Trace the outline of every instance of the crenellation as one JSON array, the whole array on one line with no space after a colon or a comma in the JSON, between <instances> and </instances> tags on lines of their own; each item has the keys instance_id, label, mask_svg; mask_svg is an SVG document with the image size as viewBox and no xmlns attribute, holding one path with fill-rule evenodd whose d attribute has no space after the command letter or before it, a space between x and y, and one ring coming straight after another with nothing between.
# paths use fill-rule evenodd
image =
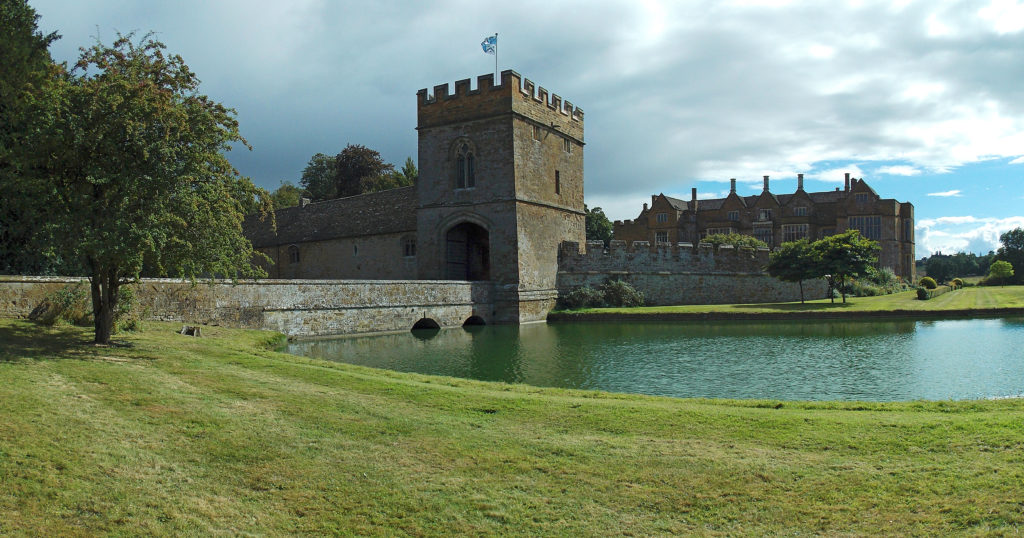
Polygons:
<instances>
[{"instance_id":1,"label":"crenellation","mask_svg":"<svg viewBox=\"0 0 1024 538\"><path fill-rule=\"evenodd\" d=\"M455 81L455 96L465 96L471 93L479 93L477 92L471 92L471 79L469 78L459 80Z\"/></svg>"},{"instance_id":2,"label":"crenellation","mask_svg":"<svg viewBox=\"0 0 1024 538\"><path fill-rule=\"evenodd\" d=\"M446 82L445 84L435 85L434 88L434 102L443 101L449 97L449 86Z\"/></svg>"},{"instance_id":3,"label":"crenellation","mask_svg":"<svg viewBox=\"0 0 1024 538\"><path fill-rule=\"evenodd\" d=\"M494 88L494 75L490 73L483 75L478 75L477 80L478 91L482 92L490 90Z\"/></svg>"},{"instance_id":4,"label":"crenellation","mask_svg":"<svg viewBox=\"0 0 1024 538\"><path fill-rule=\"evenodd\" d=\"M562 114L567 115L562 109L562 98L557 94L552 93L550 97L550 101L547 106L554 111Z\"/></svg>"}]
</instances>

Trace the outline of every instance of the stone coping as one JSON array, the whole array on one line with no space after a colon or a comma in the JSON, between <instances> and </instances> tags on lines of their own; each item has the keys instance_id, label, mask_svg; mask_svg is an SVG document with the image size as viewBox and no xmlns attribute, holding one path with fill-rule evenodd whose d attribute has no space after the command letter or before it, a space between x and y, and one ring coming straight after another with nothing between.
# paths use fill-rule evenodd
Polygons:
<instances>
[{"instance_id":1,"label":"stone coping","mask_svg":"<svg viewBox=\"0 0 1024 538\"><path fill-rule=\"evenodd\" d=\"M389 279L374 280L364 279L360 280L352 279L251 279L233 281L225 279L217 279L213 280L197 279L195 285L207 285L211 284L226 285L352 285L360 284L369 285L413 284L458 285L492 285L493 281L432 280L399 280ZM64 283L87 282L87 277L26 276L0 275L0 283ZM193 281L172 278L142 278L139 283L193 284Z\"/></svg>"}]
</instances>

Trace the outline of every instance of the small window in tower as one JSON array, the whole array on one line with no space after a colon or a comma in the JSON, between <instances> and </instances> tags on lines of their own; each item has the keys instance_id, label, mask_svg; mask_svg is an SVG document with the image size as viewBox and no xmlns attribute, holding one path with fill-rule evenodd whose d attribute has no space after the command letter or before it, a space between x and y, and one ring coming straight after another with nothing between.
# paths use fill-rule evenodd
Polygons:
<instances>
[{"instance_id":1,"label":"small window in tower","mask_svg":"<svg viewBox=\"0 0 1024 538\"><path fill-rule=\"evenodd\" d=\"M300 262L300 253L299 249L296 245L292 245L288 247L288 251L289 263L296 264Z\"/></svg>"},{"instance_id":2,"label":"small window in tower","mask_svg":"<svg viewBox=\"0 0 1024 538\"><path fill-rule=\"evenodd\" d=\"M572 151L572 144L570 140L568 138L564 138L563 141L563 150L567 153L571 153Z\"/></svg>"},{"instance_id":3,"label":"small window in tower","mask_svg":"<svg viewBox=\"0 0 1024 538\"><path fill-rule=\"evenodd\" d=\"M403 256L408 258L416 256L416 239L405 239L403 242Z\"/></svg>"},{"instance_id":4,"label":"small window in tower","mask_svg":"<svg viewBox=\"0 0 1024 538\"><path fill-rule=\"evenodd\" d=\"M659 223L667 223L668 221L668 214L666 213L658 213L656 216L656 222Z\"/></svg>"},{"instance_id":5,"label":"small window in tower","mask_svg":"<svg viewBox=\"0 0 1024 538\"><path fill-rule=\"evenodd\" d=\"M358 245L353 245L353 257L358 256Z\"/></svg>"},{"instance_id":6,"label":"small window in tower","mask_svg":"<svg viewBox=\"0 0 1024 538\"><path fill-rule=\"evenodd\" d=\"M455 168L455 187L458 189L467 189L475 187L475 156L468 144L463 143L460 148L456 157Z\"/></svg>"},{"instance_id":7,"label":"small window in tower","mask_svg":"<svg viewBox=\"0 0 1024 538\"><path fill-rule=\"evenodd\" d=\"M538 142L541 138L541 127L538 125L534 125L533 128L533 136L534 140L538 140Z\"/></svg>"},{"instance_id":8,"label":"small window in tower","mask_svg":"<svg viewBox=\"0 0 1024 538\"><path fill-rule=\"evenodd\" d=\"M554 183L555 194L560 194L560 173L557 169L555 172Z\"/></svg>"}]
</instances>

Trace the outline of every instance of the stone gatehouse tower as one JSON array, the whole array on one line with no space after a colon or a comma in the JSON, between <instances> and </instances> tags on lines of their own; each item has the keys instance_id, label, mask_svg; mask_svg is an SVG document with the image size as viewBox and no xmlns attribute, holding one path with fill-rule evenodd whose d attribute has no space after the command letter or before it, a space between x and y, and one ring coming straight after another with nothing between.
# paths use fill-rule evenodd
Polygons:
<instances>
[{"instance_id":1,"label":"stone gatehouse tower","mask_svg":"<svg viewBox=\"0 0 1024 538\"><path fill-rule=\"evenodd\" d=\"M507 69L496 86L492 75L479 76L474 90L469 79L456 81L452 95L447 85L434 86L433 93L419 89L417 103L419 170L416 229L418 279L490 280L495 283L495 321L520 322L543 320L557 298L558 247L564 241L585 242L585 223L583 177L583 112Z\"/></svg>"},{"instance_id":2,"label":"stone gatehouse tower","mask_svg":"<svg viewBox=\"0 0 1024 538\"><path fill-rule=\"evenodd\" d=\"M544 320L555 303L559 245L564 241L585 243L585 214L583 200L583 111L508 69L496 85L492 74L478 77L475 90L468 79L457 81L451 94L447 83L417 92L417 118L419 178L416 186L312 203L276 211L277 228L250 218L245 229L255 248L271 259L263 265L272 279L465 280L486 282L487 297L474 297L473 304L490 305L482 317L495 322L514 323Z\"/></svg>"}]
</instances>

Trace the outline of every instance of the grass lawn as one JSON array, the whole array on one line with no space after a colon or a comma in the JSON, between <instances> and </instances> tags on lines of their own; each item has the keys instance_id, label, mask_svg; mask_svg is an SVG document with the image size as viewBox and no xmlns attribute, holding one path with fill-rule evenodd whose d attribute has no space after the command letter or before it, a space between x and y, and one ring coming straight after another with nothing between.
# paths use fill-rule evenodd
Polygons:
<instances>
[{"instance_id":1,"label":"grass lawn","mask_svg":"<svg viewBox=\"0 0 1024 538\"><path fill-rule=\"evenodd\" d=\"M143 534L427 534L639 535L660 534L1017 534L1024 525L1024 400L869 404L683 400L506 385L389 372L294 357L269 350L270 333L205 326L201 340L174 334L179 325L148 323L142 333L116 337L114 347L93 347L88 328L41 328L26 321L0 320L0 534L46 535Z\"/></svg>"},{"instance_id":2,"label":"grass lawn","mask_svg":"<svg viewBox=\"0 0 1024 538\"><path fill-rule=\"evenodd\" d=\"M827 299L808 301L803 305L799 302L775 303L700 305L658 306L625 308L595 308L558 312L576 314L605 314L714 313L777 314L797 312L874 312L915 311L927 315L930 311L937 314L954 310L980 310L1004 308L1024 308L1024 285L999 287L967 287L927 300L918 300L914 290L890 295L870 297L848 297L845 304L839 298L833 303Z\"/></svg>"}]
</instances>

